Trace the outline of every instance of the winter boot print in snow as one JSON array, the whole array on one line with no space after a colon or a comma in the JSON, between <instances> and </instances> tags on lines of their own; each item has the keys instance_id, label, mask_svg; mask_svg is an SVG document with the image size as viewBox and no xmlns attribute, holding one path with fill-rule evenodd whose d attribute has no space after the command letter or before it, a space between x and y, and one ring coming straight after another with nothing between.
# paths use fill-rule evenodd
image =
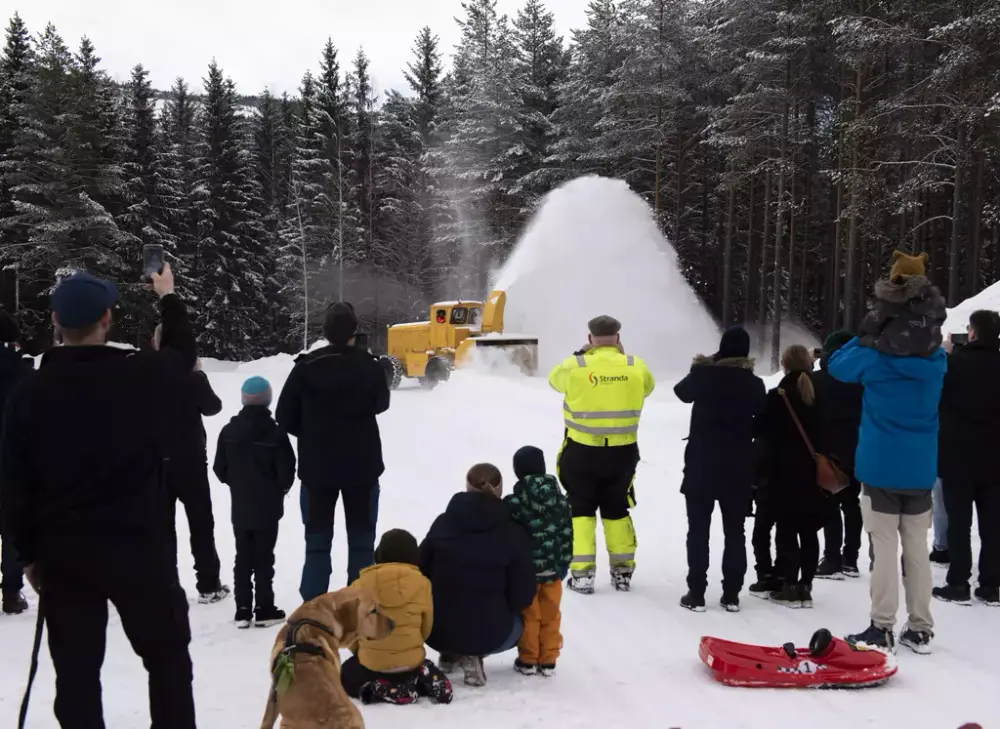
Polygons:
<instances>
[{"instance_id":1,"label":"winter boot print in snow","mask_svg":"<svg viewBox=\"0 0 1000 729\"><path fill-rule=\"evenodd\" d=\"M410 680L398 684L385 679L375 679L364 684L360 687L359 694L363 704L385 703L399 705L411 704L417 701L418 695L414 682Z\"/></svg>"},{"instance_id":2,"label":"winter boot print in snow","mask_svg":"<svg viewBox=\"0 0 1000 729\"><path fill-rule=\"evenodd\" d=\"M200 593L198 601L201 604L210 604L219 602L227 598L230 593L230 588L225 585L219 585L217 589L208 592Z\"/></svg>"},{"instance_id":3,"label":"winter boot print in snow","mask_svg":"<svg viewBox=\"0 0 1000 729\"><path fill-rule=\"evenodd\" d=\"M899 640L900 644L908 647L915 652L919 654L926 655L932 653L931 643L934 636L933 631L919 631L907 626L901 634Z\"/></svg>"},{"instance_id":4,"label":"winter boot print in snow","mask_svg":"<svg viewBox=\"0 0 1000 729\"><path fill-rule=\"evenodd\" d=\"M942 601L964 606L969 606L973 603L969 585L946 585L933 588L932 593L933 597Z\"/></svg>"},{"instance_id":5,"label":"winter boot print in snow","mask_svg":"<svg viewBox=\"0 0 1000 729\"><path fill-rule=\"evenodd\" d=\"M456 672L458 665L459 657L453 654L444 653L440 653L438 663L439 670L445 675L449 675Z\"/></svg>"},{"instance_id":6,"label":"winter boot print in snow","mask_svg":"<svg viewBox=\"0 0 1000 729\"><path fill-rule=\"evenodd\" d=\"M632 567L624 566L612 566L610 571L612 584L616 590L626 592L630 590L630 585L634 570Z\"/></svg>"},{"instance_id":7,"label":"winter boot print in snow","mask_svg":"<svg viewBox=\"0 0 1000 729\"><path fill-rule=\"evenodd\" d=\"M816 570L815 577L819 579L836 580L845 580L845 575L843 571L841 561L829 559L824 557L820 563Z\"/></svg>"},{"instance_id":8,"label":"winter boot print in snow","mask_svg":"<svg viewBox=\"0 0 1000 729\"><path fill-rule=\"evenodd\" d=\"M690 591L680 599L680 606L693 612L705 612L706 609L704 595L702 594L696 594Z\"/></svg>"},{"instance_id":9,"label":"winter boot print in snow","mask_svg":"<svg viewBox=\"0 0 1000 729\"><path fill-rule=\"evenodd\" d=\"M595 576L593 572L573 572L567 582L568 589L580 594L590 595L594 593L595 587Z\"/></svg>"},{"instance_id":10,"label":"winter boot print in snow","mask_svg":"<svg viewBox=\"0 0 1000 729\"><path fill-rule=\"evenodd\" d=\"M480 687L486 685L487 679L482 658L477 656L462 656L459 660L459 664L464 673L464 684L471 686Z\"/></svg>"},{"instance_id":11,"label":"winter boot print in snow","mask_svg":"<svg viewBox=\"0 0 1000 729\"><path fill-rule=\"evenodd\" d=\"M1000 607L1000 588L993 588L980 586L975 589L975 597L981 602L990 607Z\"/></svg>"},{"instance_id":12,"label":"winter boot print in snow","mask_svg":"<svg viewBox=\"0 0 1000 729\"><path fill-rule=\"evenodd\" d=\"M22 592L19 591L15 592L4 592L2 596L2 612L7 615L17 615L26 612L30 606L27 601Z\"/></svg>"},{"instance_id":13,"label":"winter boot print in snow","mask_svg":"<svg viewBox=\"0 0 1000 729\"><path fill-rule=\"evenodd\" d=\"M249 607L238 607L235 614L234 621L237 628L241 629L245 629L249 628L253 620L253 610Z\"/></svg>"},{"instance_id":14,"label":"winter boot print in snow","mask_svg":"<svg viewBox=\"0 0 1000 729\"><path fill-rule=\"evenodd\" d=\"M429 698L437 704L447 704L451 702L453 697L453 689L450 681L434 663L426 659L420 667L416 682L416 686L418 694Z\"/></svg>"},{"instance_id":15,"label":"winter boot print in snow","mask_svg":"<svg viewBox=\"0 0 1000 729\"><path fill-rule=\"evenodd\" d=\"M514 661L514 670L525 676L534 676L537 672L537 666L534 664L524 662L519 658Z\"/></svg>"},{"instance_id":16,"label":"winter boot print in snow","mask_svg":"<svg viewBox=\"0 0 1000 729\"><path fill-rule=\"evenodd\" d=\"M878 650L889 653L895 653L896 649L895 644L895 638L892 631L871 624L866 630L858 634L854 634L845 636L844 640L853 646L861 647Z\"/></svg>"}]
</instances>

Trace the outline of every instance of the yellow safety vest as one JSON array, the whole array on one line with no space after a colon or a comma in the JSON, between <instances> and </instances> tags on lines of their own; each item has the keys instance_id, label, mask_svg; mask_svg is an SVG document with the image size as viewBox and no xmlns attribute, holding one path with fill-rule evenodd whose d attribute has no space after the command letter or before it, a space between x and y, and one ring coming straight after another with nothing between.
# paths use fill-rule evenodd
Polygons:
<instances>
[{"instance_id":1,"label":"yellow safety vest","mask_svg":"<svg viewBox=\"0 0 1000 729\"><path fill-rule=\"evenodd\" d=\"M601 347L580 355L574 355L555 367L549 377L550 386L565 395L563 409L568 438L584 445L595 446L618 446L636 443L641 413L645 398L654 390L655 380L643 361L635 355L623 354L615 347Z\"/></svg>"}]
</instances>

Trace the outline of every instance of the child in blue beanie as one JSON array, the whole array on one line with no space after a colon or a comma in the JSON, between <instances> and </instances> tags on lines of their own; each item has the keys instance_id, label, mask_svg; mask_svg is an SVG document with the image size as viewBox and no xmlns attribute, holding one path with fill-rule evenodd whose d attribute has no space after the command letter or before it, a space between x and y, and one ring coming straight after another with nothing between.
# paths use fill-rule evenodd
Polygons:
<instances>
[{"instance_id":1,"label":"child in blue beanie","mask_svg":"<svg viewBox=\"0 0 1000 729\"><path fill-rule=\"evenodd\" d=\"M268 381L260 376L245 380L241 390L242 410L221 430L213 469L220 481L230 486L233 525L236 543L234 574L234 591L237 607L235 621L238 628L248 628L252 622L260 628L284 622L286 613L276 607L273 590L274 554L279 522L283 514L283 501L294 482L296 459L287 434L279 428L271 414L272 389Z\"/></svg>"}]
</instances>

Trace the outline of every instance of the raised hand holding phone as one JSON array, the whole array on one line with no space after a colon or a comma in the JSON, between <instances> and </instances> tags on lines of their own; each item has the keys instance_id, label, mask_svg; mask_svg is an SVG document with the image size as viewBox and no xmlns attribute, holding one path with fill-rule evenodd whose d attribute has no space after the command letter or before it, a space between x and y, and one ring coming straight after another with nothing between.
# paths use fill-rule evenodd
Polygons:
<instances>
[{"instance_id":1,"label":"raised hand holding phone","mask_svg":"<svg viewBox=\"0 0 1000 729\"><path fill-rule=\"evenodd\" d=\"M161 298L174 293L174 278L169 263L164 263L161 273L153 273L151 276L152 282L151 287L156 293Z\"/></svg>"},{"instance_id":2,"label":"raised hand holding phone","mask_svg":"<svg viewBox=\"0 0 1000 729\"><path fill-rule=\"evenodd\" d=\"M147 244L143 246L143 281L150 283L154 274L162 274L164 267L164 250L162 245L156 244Z\"/></svg>"}]
</instances>

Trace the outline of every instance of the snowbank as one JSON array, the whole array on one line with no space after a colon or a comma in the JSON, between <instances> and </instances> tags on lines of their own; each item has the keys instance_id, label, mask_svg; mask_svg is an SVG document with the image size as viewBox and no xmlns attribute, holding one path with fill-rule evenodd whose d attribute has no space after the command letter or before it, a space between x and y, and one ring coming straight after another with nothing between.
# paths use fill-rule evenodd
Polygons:
<instances>
[{"instance_id":1,"label":"snowbank","mask_svg":"<svg viewBox=\"0 0 1000 729\"><path fill-rule=\"evenodd\" d=\"M718 327L678 270L675 252L658 230L648 205L621 180L584 176L549 192L499 276L495 288L508 292L504 329L528 333L539 338L539 367L544 372L586 342L588 321L599 314L609 314L622 321L622 341L627 351L637 353L658 374L680 376L688 371L693 354L715 351L718 341Z\"/></svg>"},{"instance_id":2,"label":"snowbank","mask_svg":"<svg viewBox=\"0 0 1000 729\"><path fill-rule=\"evenodd\" d=\"M978 294L964 301L948 311L948 315L942 329L945 335L964 332L969 322L969 316L974 312L981 309L986 309L1000 312L1000 282L996 282Z\"/></svg>"}]
</instances>

